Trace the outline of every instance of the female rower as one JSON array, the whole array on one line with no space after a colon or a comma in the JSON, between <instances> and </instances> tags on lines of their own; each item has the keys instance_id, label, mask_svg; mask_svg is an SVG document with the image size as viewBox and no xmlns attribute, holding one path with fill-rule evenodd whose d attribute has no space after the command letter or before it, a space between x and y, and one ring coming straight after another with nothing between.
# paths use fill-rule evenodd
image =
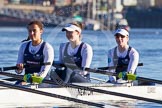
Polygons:
<instances>
[{"instance_id":1,"label":"female rower","mask_svg":"<svg viewBox=\"0 0 162 108\"><path fill-rule=\"evenodd\" d=\"M129 46L128 41L129 43L129 32L125 29L117 29L114 34L117 45L117 46L112 49L111 48L108 52L108 66L116 66L116 69L108 70L114 73L117 72L115 73L119 74L119 72L128 72L134 74L136 73L136 69L139 61L139 54L133 47ZM109 78L108 82L110 82L115 83L118 79L118 81L122 81L121 79L119 80L119 78L114 76L109 76Z\"/></svg>"},{"instance_id":2,"label":"female rower","mask_svg":"<svg viewBox=\"0 0 162 108\"><path fill-rule=\"evenodd\" d=\"M54 57L54 51L52 46L48 43L43 40L41 34L42 36L43 30L43 24L39 21L32 21L27 25L28 33L28 41L22 43L22 45L20 47L18 54L17 64L18 70L16 71L18 74L22 73L22 72L24 68L24 64L28 65L30 66L47 62L50 62L52 64ZM40 66L29 68L25 68L25 74L33 74L42 78L45 78L47 74L51 67L51 65L46 65L42 66L38 65ZM16 83L18 84L18 83L23 85L26 84L25 82L21 81Z\"/></svg>"},{"instance_id":3,"label":"female rower","mask_svg":"<svg viewBox=\"0 0 162 108\"><path fill-rule=\"evenodd\" d=\"M88 44L84 42L82 42L81 37L82 39L81 34L83 27L82 23L78 22L74 22L66 25L66 26L61 30L66 32L66 38L67 38L69 42L63 43L60 44L59 55L59 61L60 63L65 65L66 67L64 70L56 69L55 72L51 72L51 76L53 80L55 80L57 74L65 83L80 82L89 82L90 80L90 76L89 72L83 70L86 68L89 68L91 63L93 54L92 47Z\"/></svg>"}]
</instances>

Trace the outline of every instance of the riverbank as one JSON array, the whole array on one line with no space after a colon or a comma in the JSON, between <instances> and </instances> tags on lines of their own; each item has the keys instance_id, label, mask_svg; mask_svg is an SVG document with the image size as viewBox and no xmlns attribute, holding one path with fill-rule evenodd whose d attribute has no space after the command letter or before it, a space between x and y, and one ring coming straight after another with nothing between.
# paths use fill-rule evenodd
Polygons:
<instances>
[{"instance_id":1,"label":"riverbank","mask_svg":"<svg viewBox=\"0 0 162 108\"><path fill-rule=\"evenodd\" d=\"M42 21L46 23L44 25L47 27L54 27L62 24L63 25L67 22L72 20L72 19L68 18L70 19L67 21L67 17L60 16L56 14L52 14L35 11L29 12L25 12L20 9L21 10L17 10L5 8L3 9L1 9L0 18L0 26L3 27L3 26L5 27L9 26L13 27L26 26L29 21L33 19L37 19ZM153 7L147 8L140 8L132 7L129 7L125 8L123 12L124 12L124 17L127 21L130 28L162 28L162 19L161 21L162 13L162 8ZM87 21L86 24L91 22ZM106 20L103 22L106 23ZM102 25L102 23L99 24ZM101 28L100 26L99 28Z\"/></svg>"},{"instance_id":2,"label":"riverbank","mask_svg":"<svg viewBox=\"0 0 162 108\"><path fill-rule=\"evenodd\" d=\"M161 21L162 15L162 8L154 7L146 8L142 8L131 7L127 8L123 11L125 11L125 16L131 28L162 28L162 19Z\"/></svg>"}]
</instances>

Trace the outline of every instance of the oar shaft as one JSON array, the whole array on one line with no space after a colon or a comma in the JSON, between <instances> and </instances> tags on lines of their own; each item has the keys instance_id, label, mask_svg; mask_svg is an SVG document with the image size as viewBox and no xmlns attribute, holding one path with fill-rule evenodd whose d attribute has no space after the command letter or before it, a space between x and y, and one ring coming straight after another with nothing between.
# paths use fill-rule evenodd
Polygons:
<instances>
[{"instance_id":1,"label":"oar shaft","mask_svg":"<svg viewBox=\"0 0 162 108\"><path fill-rule=\"evenodd\" d=\"M118 67L118 68L122 68L128 66L126 65L118 65L120 66L116 66L104 67L98 67L98 69L106 70L110 69L114 69ZM138 66L143 66L143 63L138 63L137 67Z\"/></svg>"},{"instance_id":2,"label":"oar shaft","mask_svg":"<svg viewBox=\"0 0 162 108\"><path fill-rule=\"evenodd\" d=\"M38 90L27 88L20 86L13 85L11 84L5 83L1 81L0 82L0 86L6 87L14 89L28 92L42 95L46 96L53 97L61 99L75 102L84 104L97 107L104 108L104 105L102 104L100 104L92 102L82 100L70 97L68 97L56 94L52 93L50 93Z\"/></svg>"},{"instance_id":3,"label":"oar shaft","mask_svg":"<svg viewBox=\"0 0 162 108\"><path fill-rule=\"evenodd\" d=\"M31 68L40 66L45 65L50 65L52 63L50 62L46 62L44 63L35 64L31 65L24 65L24 68ZM9 67L2 67L1 66L0 71L2 71L15 70L19 68L16 66L11 66Z\"/></svg>"},{"instance_id":4,"label":"oar shaft","mask_svg":"<svg viewBox=\"0 0 162 108\"><path fill-rule=\"evenodd\" d=\"M2 67L1 66L0 71L3 71L14 70L18 69L17 66L13 66L9 67Z\"/></svg>"},{"instance_id":5,"label":"oar shaft","mask_svg":"<svg viewBox=\"0 0 162 108\"><path fill-rule=\"evenodd\" d=\"M101 74L115 76L119 75L115 73L114 73L104 70L97 69L85 68L85 71L96 73Z\"/></svg>"},{"instance_id":6,"label":"oar shaft","mask_svg":"<svg viewBox=\"0 0 162 108\"><path fill-rule=\"evenodd\" d=\"M153 79L141 77L137 76L136 80L149 82L155 83L162 84L162 81L160 80Z\"/></svg>"},{"instance_id":7,"label":"oar shaft","mask_svg":"<svg viewBox=\"0 0 162 108\"><path fill-rule=\"evenodd\" d=\"M75 68L80 68L75 65L69 64L64 64L57 62L59 61L54 61L52 65L53 66L57 68L58 66L58 68L63 67L67 67L65 66L69 67L68 66ZM103 70L114 69L118 67L120 68L128 66L126 65L120 65L122 66L117 66L103 67L98 67L98 69ZM138 63L138 66L143 66L143 63Z\"/></svg>"}]
</instances>

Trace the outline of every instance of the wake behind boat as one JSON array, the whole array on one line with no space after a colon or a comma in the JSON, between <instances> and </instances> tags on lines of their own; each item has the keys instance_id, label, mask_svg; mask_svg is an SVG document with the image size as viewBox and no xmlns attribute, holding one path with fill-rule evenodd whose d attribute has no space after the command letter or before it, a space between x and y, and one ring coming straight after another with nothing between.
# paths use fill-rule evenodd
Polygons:
<instances>
[{"instance_id":1,"label":"wake behind boat","mask_svg":"<svg viewBox=\"0 0 162 108\"><path fill-rule=\"evenodd\" d=\"M127 97L117 96L112 94L111 92L126 94L134 96L138 96L146 99L146 102L148 98L149 99L162 100L162 90L161 92L162 86L155 85L157 86L131 86L131 84L130 83L120 84L102 83L104 84L90 83L75 83L75 85L81 86L85 86L85 88L84 89L78 88L79 89L68 87L61 87L54 85L45 84L37 85L29 85L25 87L26 89L29 88L33 90L44 91L42 92L50 93L67 97L67 98L70 97L78 99L87 101L101 103L99 102L114 101L118 101L123 100L127 101L129 100L134 101L138 99L134 99L128 96L128 99ZM49 97L48 95L38 94L33 93L20 90L13 89L0 86L0 96L1 96L0 100L0 104L1 106L5 105L14 106L14 105L19 106L29 106L46 105L71 105L76 104L76 103L69 101L65 99L60 99L56 97ZM110 94L100 93L98 93L88 89L89 88L85 89L86 87L95 88L93 89L98 89L110 92Z\"/></svg>"}]
</instances>

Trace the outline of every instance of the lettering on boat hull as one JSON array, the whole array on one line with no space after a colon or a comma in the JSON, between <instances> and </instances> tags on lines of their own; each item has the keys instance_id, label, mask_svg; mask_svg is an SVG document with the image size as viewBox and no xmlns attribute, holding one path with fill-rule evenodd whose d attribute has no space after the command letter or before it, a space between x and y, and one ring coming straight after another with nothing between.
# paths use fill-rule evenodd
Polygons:
<instances>
[{"instance_id":1,"label":"lettering on boat hull","mask_svg":"<svg viewBox=\"0 0 162 108\"><path fill-rule=\"evenodd\" d=\"M156 93L156 88L154 87L147 87L147 93Z\"/></svg>"},{"instance_id":2,"label":"lettering on boat hull","mask_svg":"<svg viewBox=\"0 0 162 108\"><path fill-rule=\"evenodd\" d=\"M86 96L93 95L93 91L85 89L78 88L78 96L83 96L88 95Z\"/></svg>"}]
</instances>

